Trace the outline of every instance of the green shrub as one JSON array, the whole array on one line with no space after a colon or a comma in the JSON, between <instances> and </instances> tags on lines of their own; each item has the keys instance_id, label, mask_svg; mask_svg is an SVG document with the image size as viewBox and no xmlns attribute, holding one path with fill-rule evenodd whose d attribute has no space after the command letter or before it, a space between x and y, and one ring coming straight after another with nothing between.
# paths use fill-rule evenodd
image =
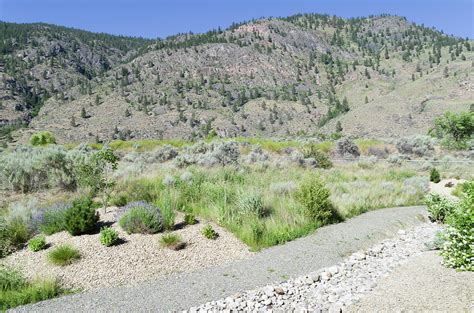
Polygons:
<instances>
[{"instance_id":1,"label":"green shrub","mask_svg":"<svg viewBox=\"0 0 474 313\"><path fill-rule=\"evenodd\" d=\"M93 203L91 199L87 197L83 197L73 201L72 206L65 214L65 227L68 232L72 235L78 235L90 233L96 230L97 224L99 217L97 211L92 207Z\"/></svg>"},{"instance_id":2,"label":"green shrub","mask_svg":"<svg viewBox=\"0 0 474 313\"><path fill-rule=\"evenodd\" d=\"M180 236L175 234L167 233L169 234L164 234L160 239L160 244L161 246L169 248L173 250L180 250L184 248L186 243L182 242L182 241Z\"/></svg>"},{"instance_id":3,"label":"green shrub","mask_svg":"<svg viewBox=\"0 0 474 313\"><path fill-rule=\"evenodd\" d=\"M40 219L39 224L39 230L47 235L51 235L58 232L64 231L66 228L66 212L71 208L70 204L58 203L44 210L39 218Z\"/></svg>"},{"instance_id":4,"label":"green shrub","mask_svg":"<svg viewBox=\"0 0 474 313\"><path fill-rule=\"evenodd\" d=\"M117 244L117 243L119 239L117 231L110 227L106 227L108 228L102 228L100 232L100 237L99 239L102 245L107 246L107 247L110 246Z\"/></svg>"},{"instance_id":5,"label":"green shrub","mask_svg":"<svg viewBox=\"0 0 474 313\"><path fill-rule=\"evenodd\" d=\"M24 245L31 237L31 233L29 227L27 223L22 217L16 217L7 222L6 230L8 238L10 243L14 248L18 248Z\"/></svg>"},{"instance_id":6,"label":"green shrub","mask_svg":"<svg viewBox=\"0 0 474 313\"><path fill-rule=\"evenodd\" d=\"M330 194L329 190L327 189L322 181L316 177L313 177L302 184L299 191L296 193L296 197L306 210L308 217L315 222L323 225L340 220L340 217L334 207L329 198Z\"/></svg>"},{"instance_id":7,"label":"green shrub","mask_svg":"<svg viewBox=\"0 0 474 313\"><path fill-rule=\"evenodd\" d=\"M54 265L64 266L69 265L78 260L82 257L79 251L73 247L68 245L60 245L49 252L47 257L49 262L53 264Z\"/></svg>"},{"instance_id":8,"label":"green shrub","mask_svg":"<svg viewBox=\"0 0 474 313\"><path fill-rule=\"evenodd\" d=\"M38 235L29 240L28 245L31 251L36 252L41 250L45 248L46 246L46 239L44 235Z\"/></svg>"},{"instance_id":9,"label":"green shrub","mask_svg":"<svg viewBox=\"0 0 474 313\"><path fill-rule=\"evenodd\" d=\"M119 220L119 224L128 234L132 233L153 234L159 232L163 230L163 219L160 212L159 208L151 205L145 202L135 202L137 203L132 203L127 206Z\"/></svg>"},{"instance_id":10,"label":"green shrub","mask_svg":"<svg viewBox=\"0 0 474 313\"><path fill-rule=\"evenodd\" d=\"M440 254L443 256L444 262L447 266L461 270L474 271L474 253L473 249L474 245L474 180L465 183L463 188L464 192L461 202L453 209L445 219L447 225L444 237L445 242L442 247Z\"/></svg>"},{"instance_id":11,"label":"green shrub","mask_svg":"<svg viewBox=\"0 0 474 313\"><path fill-rule=\"evenodd\" d=\"M3 266L0 266L0 311L4 311L11 308L56 297L65 292L62 289L56 281L37 281L29 282L18 272Z\"/></svg>"},{"instance_id":12,"label":"green shrub","mask_svg":"<svg viewBox=\"0 0 474 313\"><path fill-rule=\"evenodd\" d=\"M197 221L194 214L190 213L186 213L184 216L184 223L188 225L193 225L197 223Z\"/></svg>"},{"instance_id":13,"label":"green shrub","mask_svg":"<svg viewBox=\"0 0 474 313\"><path fill-rule=\"evenodd\" d=\"M441 179L440 180L440 175L439 171L435 168L432 168L430 171L430 181L435 183L439 183Z\"/></svg>"},{"instance_id":14,"label":"green shrub","mask_svg":"<svg viewBox=\"0 0 474 313\"><path fill-rule=\"evenodd\" d=\"M30 144L34 146L42 146L50 144L54 144L57 142L56 141L52 133L47 131L40 131L33 134L30 138Z\"/></svg>"},{"instance_id":15,"label":"green shrub","mask_svg":"<svg viewBox=\"0 0 474 313\"><path fill-rule=\"evenodd\" d=\"M263 196L259 193L251 193L249 194L243 194L237 202L237 206L239 214L246 216L250 214L254 215L258 217L264 217L269 213L267 208L264 205Z\"/></svg>"},{"instance_id":16,"label":"green shrub","mask_svg":"<svg viewBox=\"0 0 474 313\"><path fill-rule=\"evenodd\" d=\"M435 193L431 193L426 196L424 201L426 205L429 215L430 220L438 222L444 222L446 217L454 211L458 205L457 201L452 200L439 194Z\"/></svg>"},{"instance_id":17,"label":"green shrub","mask_svg":"<svg viewBox=\"0 0 474 313\"><path fill-rule=\"evenodd\" d=\"M333 165L328 155L322 151L321 150L317 145L313 144L312 145L306 146L303 150L303 154L305 158L314 158L316 161L316 167L321 168L327 169L332 167Z\"/></svg>"},{"instance_id":18,"label":"green shrub","mask_svg":"<svg viewBox=\"0 0 474 313\"><path fill-rule=\"evenodd\" d=\"M211 225L206 225L202 230L202 234L208 239L214 240L218 238L219 234L213 229Z\"/></svg>"}]
</instances>

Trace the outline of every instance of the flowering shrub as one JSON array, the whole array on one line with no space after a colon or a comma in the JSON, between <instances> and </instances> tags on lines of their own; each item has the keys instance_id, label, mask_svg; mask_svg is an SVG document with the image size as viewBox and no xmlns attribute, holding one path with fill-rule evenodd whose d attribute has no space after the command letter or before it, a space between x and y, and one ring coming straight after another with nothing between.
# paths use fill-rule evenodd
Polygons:
<instances>
[{"instance_id":1,"label":"flowering shrub","mask_svg":"<svg viewBox=\"0 0 474 313\"><path fill-rule=\"evenodd\" d=\"M464 194L461 202L445 219L447 226L444 236L444 243L442 246L440 254L443 256L445 265L451 267L461 270L474 271L474 179L464 184Z\"/></svg>"},{"instance_id":2,"label":"flowering shrub","mask_svg":"<svg viewBox=\"0 0 474 313\"><path fill-rule=\"evenodd\" d=\"M132 233L153 234L159 232L163 230L163 220L160 209L157 207L149 204L145 202L133 202L124 207L120 209L118 213L119 219L119 225L128 233Z\"/></svg>"}]
</instances>

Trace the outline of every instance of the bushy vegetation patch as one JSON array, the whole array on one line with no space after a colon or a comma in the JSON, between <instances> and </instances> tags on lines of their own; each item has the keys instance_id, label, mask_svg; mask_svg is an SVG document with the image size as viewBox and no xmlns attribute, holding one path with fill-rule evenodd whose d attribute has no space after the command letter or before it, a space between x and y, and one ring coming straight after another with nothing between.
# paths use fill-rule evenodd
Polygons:
<instances>
[{"instance_id":1,"label":"bushy vegetation patch","mask_svg":"<svg viewBox=\"0 0 474 313\"><path fill-rule=\"evenodd\" d=\"M435 168L432 168L430 171L430 181L435 183L439 183L441 180L439 171Z\"/></svg>"},{"instance_id":2,"label":"bushy vegetation patch","mask_svg":"<svg viewBox=\"0 0 474 313\"><path fill-rule=\"evenodd\" d=\"M443 146L452 149L465 149L470 148L474 139L474 112L461 112L459 113L447 112L442 116L435 119L434 126L430 131L430 134L440 139Z\"/></svg>"},{"instance_id":3,"label":"bushy vegetation patch","mask_svg":"<svg viewBox=\"0 0 474 313\"><path fill-rule=\"evenodd\" d=\"M303 149L303 154L305 158L313 158L316 162L316 167L321 168L327 169L332 167L333 165L327 153L323 152L316 144L312 144L307 146Z\"/></svg>"},{"instance_id":4,"label":"bushy vegetation patch","mask_svg":"<svg viewBox=\"0 0 474 313\"><path fill-rule=\"evenodd\" d=\"M203 236L207 238L208 239L214 240L218 238L219 234L215 231L211 225L205 225L207 226L203 227L202 232Z\"/></svg>"},{"instance_id":5,"label":"bushy vegetation patch","mask_svg":"<svg viewBox=\"0 0 474 313\"><path fill-rule=\"evenodd\" d=\"M297 192L296 196L299 202L303 205L310 220L321 225L323 225L341 220L342 219L329 198L330 192L319 178L315 177L312 177L302 184L299 191Z\"/></svg>"},{"instance_id":6,"label":"bushy vegetation patch","mask_svg":"<svg viewBox=\"0 0 474 313\"><path fill-rule=\"evenodd\" d=\"M110 246L117 244L119 240L119 236L117 231L111 227L101 228L99 239L102 245L109 247Z\"/></svg>"},{"instance_id":7,"label":"bushy vegetation patch","mask_svg":"<svg viewBox=\"0 0 474 313\"><path fill-rule=\"evenodd\" d=\"M436 199L435 204L428 207L430 214L442 212L446 226L445 230L442 234L440 240L440 253L443 257L446 266L465 271L474 271L474 189L474 179L465 184L461 202L451 202L443 198L439 199L435 196L431 197Z\"/></svg>"},{"instance_id":8,"label":"bushy vegetation patch","mask_svg":"<svg viewBox=\"0 0 474 313\"><path fill-rule=\"evenodd\" d=\"M91 199L87 197L83 197L73 201L71 208L66 211L65 216L65 228L70 234L75 236L77 235L86 234L94 232L97 228L97 224L99 220L99 216L94 207Z\"/></svg>"},{"instance_id":9,"label":"bushy vegetation patch","mask_svg":"<svg viewBox=\"0 0 474 313\"><path fill-rule=\"evenodd\" d=\"M30 138L30 144L34 146L44 146L50 144L55 144L56 142L54 135L50 132L46 131L40 131L33 134Z\"/></svg>"},{"instance_id":10,"label":"bushy vegetation patch","mask_svg":"<svg viewBox=\"0 0 474 313\"><path fill-rule=\"evenodd\" d=\"M134 202L129 204L123 208L119 212L119 225L128 233L154 234L163 230L163 219L159 208L155 206L149 204L145 202Z\"/></svg>"},{"instance_id":11,"label":"bushy vegetation patch","mask_svg":"<svg viewBox=\"0 0 474 313\"><path fill-rule=\"evenodd\" d=\"M436 193L429 193L425 198L425 202L429 215L430 220L443 223L445 221L446 217L453 213L456 209L459 204L458 201L452 200L446 197Z\"/></svg>"},{"instance_id":12,"label":"bushy vegetation patch","mask_svg":"<svg viewBox=\"0 0 474 313\"><path fill-rule=\"evenodd\" d=\"M62 266L66 266L71 264L75 262L81 258L80 252L75 248L69 245L64 244L56 247L49 252L47 256L49 262L54 265Z\"/></svg>"},{"instance_id":13,"label":"bushy vegetation patch","mask_svg":"<svg viewBox=\"0 0 474 313\"><path fill-rule=\"evenodd\" d=\"M33 303L57 297L65 292L56 281L42 280L38 280L31 282L27 281L20 273L4 266L0 266L0 310L3 311L22 305Z\"/></svg>"},{"instance_id":14,"label":"bushy vegetation patch","mask_svg":"<svg viewBox=\"0 0 474 313\"><path fill-rule=\"evenodd\" d=\"M29 249L34 252L40 251L46 247L46 239L44 235L38 235L29 240L28 245Z\"/></svg>"},{"instance_id":15,"label":"bushy vegetation patch","mask_svg":"<svg viewBox=\"0 0 474 313\"><path fill-rule=\"evenodd\" d=\"M33 221L32 222L36 229L46 234L46 235L50 235L61 231L66 230L66 212L72 207L72 203L64 203L60 202L50 206L46 208L39 209L33 217Z\"/></svg>"}]
</instances>

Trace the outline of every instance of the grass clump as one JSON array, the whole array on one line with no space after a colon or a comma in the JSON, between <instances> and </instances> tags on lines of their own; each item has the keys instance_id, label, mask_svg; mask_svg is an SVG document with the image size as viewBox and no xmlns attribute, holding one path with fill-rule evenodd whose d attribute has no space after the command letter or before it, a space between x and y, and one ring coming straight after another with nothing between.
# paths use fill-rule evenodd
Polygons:
<instances>
[{"instance_id":1,"label":"grass clump","mask_svg":"<svg viewBox=\"0 0 474 313\"><path fill-rule=\"evenodd\" d=\"M49 252L48 256L48 260L51 264L61 266L65 266L69 265L73 263L81 258L81 255L79 251L73 247L69 245L61 245Z\"/></svg>"},{"instance_id":2,"label":"grass clump","mask_svg":"<svg viewBox=\"0 0 474 313\"><path fill-rule=\"evenodd\" d=\"M260 218L267 216L269 213L268 209L265 207L262 195L259 193L252 193L246 194L241 195L237 203L238 210L239 214L245 216L250 215L254 215Z\"/></svg>"},{"instance_id":3,"label":"grass clump","mask_svg":"<svg viewBox=\"0 0 474 313\"><path fill-rule=\"evenodd\" d=\"M106 227L101 229L100 234L99 241L100 239L101 244L108 247L114 245L118 243L119 237L117 231L110 227Z\"/></svg>"},{"instance_id":4,"label":"grass clump","mask_svg":"<svg viewBox=\"0 0 474 313\"><path fill-rule=\"evenodd\" d=\"M219 234L214 230L212 226L208 224L202 230L202 234L208 239L214 240L218 238Z\"/></svg>"},{"instance_id":5,"label":"grass clump","mask_svg":"<svg viewBox=\"0 0 474 313\"><path fill-rule=\"evenodd\" d=\"M125 207L125 211L119 220L119 225L128 233L154 234L163 230L163 219L160 211L158 207L153 206L145 202L136 202L130 204Z\"/></svg>"},{"instance_id":6,"label":"grass clump","mask_svg":"<svg viewBox=\"0 0 474 313\"><path fill-rule=\"evenodd\" d=\"M65 229L73 236L90 233L96 230L97 224L99 218L98 214L94 208L93 203L91 199L87 197L83 197L73 201L72 207L66 211L65 216Z\"/></svg>"},{"instance_id":7,"label":"grass clump","mask_svg":"<svg viewBox=\"0 0 474 313\"><path fill-rule=\"evenodd\" d=\"M29 240L28 245L29 249L34 252L40 251L46 247L46 239L44 235L38 235Z\"/></svg>"},{"instance_id":8,"label":"grass clump","mask_svg":"<svg viewBox=\"0 0 474 313\"><path fill-rule=\"evenodd\" d=\"M173 250L180 250L184 248L186 244L182 241L180 236L176 234L169 233L162 236L161 237L159 241L162 247L166 247Z\"/></svg>"},{"instance_id":9,"label":"grass clump","mask_svg":"<svg viewBox=\"0 0 474 313\"><path fill-rule=\"evenodd\" d=\"M65 292L56 281L52 281L48 280L42 281L39 280L31 282L27 281L19 272L3 266L0 266L0 310L4 311L18 306L53 298L59 296Z\"/></svg>"}]
</instances>

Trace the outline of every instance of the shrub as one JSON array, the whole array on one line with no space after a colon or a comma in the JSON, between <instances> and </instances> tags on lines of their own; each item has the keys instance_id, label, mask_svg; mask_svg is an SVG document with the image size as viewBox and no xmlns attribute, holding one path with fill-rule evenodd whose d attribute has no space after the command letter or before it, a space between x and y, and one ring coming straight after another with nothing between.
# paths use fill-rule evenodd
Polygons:
<instances>
[{"instance_id":1,"label":"shrub","mask_svg":"<svg viewBox=\"0 0 474 313\"><path fill-rule=\"evenodd\" d=\"M66 211L65 216L65 228L72 236L90 233L96 230L97 224L99 220L98 214L94 208L92 200L88 197L83 197L73 201L71 208Z\"/></svg>"},{"instance_id":2,"label":"shrub","mask_svg":"<svg viewBox=\"0 0 474 313\"><path fill-rule=\"evenodd\" d=\"M449 215L455 210L458 205L458 202L450 199L446 197L440 195L436 193L429 193L425 198L425 204L427 205L427 209L429 213L430 220L440 222L444 222L445 218Z\"/></svg>"},{"instance_id":3,"label":"shrub","mask_svg":"<svg viewBox=\"0 0 474 313\"><path fill-rule=\"evenodd\" d=\"M64 266L69 265L78 260L82 257L79 251L73 247L68 245L60 245L48 253L47 257L49 262L54 265Z\"/></svg>"},{"instance_id":4,"label":"shrub","mask_svg":"<svg viewBox=\"0 0 474 313\"><path fill-rule=\"evenodd\" d=\"M419 176L415 176L407 178L403 182L403 192L407 194L417 196L415 195L422 196L429 190L429 182L428 178Z\"/></svg>"},{"instance_id":5,"label":"shrub","mask_svg":"<svg viewBox=\"0 0 474 313\"><path fill-rule=\"evenodd\" d=\"M65 224L66 212L73 206L69 203L57 203L52 206L47 208L38 210L38 213L33 216L32 221L32 225L38 225L34 228L38 228L39 230L47 235L49 235L65 230L66 222Z\"/></svg>"},{"instance_id":6,"label":"shrub","mask_svg":"<svg viewBox=\"0 0 474 313\"><path fill-rule=\"evenodd\" d=\"M340 156L347 157L356 157L356 158L360 156L359 148L358 147L353 141L348 138L343 138L339 140L338 140L336 144L336 148L337 152Z\"/></svg>"},{"instance_id":7,"label":"shrub","mask_svg":"<svg viewBox=\"0 0 474 313\"><path fill-rule=\"evenodd\" d=\"M308 216L314 221L324 225L340 219L337 212L329 199L330 193L321 180L315 177L313 177L302 184L299 191L297 192L296 197L306 210Z\"/></svg>"},{"instance_id":8,"label":"shrub","mask_svg":"<svg viewBox=\"0 0 474 313\"><path fill-rule=\"evenodd\" d=\"M57 142L56 141L52 133L47 131L40 131L33 134L30 138L30 144L34 146L42 146L50 144L54 144Z\"/></svg>"},{"instance_id":9,"label":"shrub","mask_svg":"<svg viewBox=\"0 0 474 313\"><path fill-rule=\"evenodd\" d=\"M52 298L59 296L64 292L57 282L57 281L38 281L29 282L18 272L4 266L0 266L0 310L5 311L11 308Z\"/></svg>"},{"instance_id":10,"label":"shrub","mask_svg":"<svg viewBox=\"0 0 474 313\"><path fill-rule=\"evenodd\" d=\"M42 189L56 187L64 189L71 190L76 187L77 179L77 170L88 157L88 152L81 148L73 149L68 151L63 147L54 145L49 147L40 148L28 146L21 146L10 152L0 154L0 187L25 193Z\"/></svg>"},{"instance_id":11,"label":"shrub","mask_svg":"<svg viewBox=\"0 0 474 313\"><path fill-rule=\"evenodd\" d=\"M419 156L423 156L427 155L434 150L434 143L432 138L428 136L418 135L413 136L401 138L396 142L396 147L399 152L403 154L411 154Z\"/></svg>"},{"instance_id":12,"label":"shrub","mask_svg":"<svg viewBox=\"0 0 474 313\"><path fill-rule=\"evenodd\" d=\"M444 259L444 263L448 266L461 270L474 271L474 253L473 249L474 245L474 179L464 184L464 194L460 203L445 219L447 225L444 238L445 241L440 252Z\"/></svg>"},{"instance_id":13,"label":"shrub","mask_svg":"<svg viewBox=\"0 0 474 313\"><path fill-rule=\"evenodd\" d=\"M474 138L474 112L462 112L458 114L450 112L446 112L443 116L436 118L434 124L436 125L430 130L430 134L442 139L443 139L442 144L449 148L464 149L468 148L468 141Z\"/></svg>"},{"instance_id":14,"label":"shrub","mask_svg":"<svg viewBox=\"0 0 474 313\"><path fill-rule=\"evenodd\" d=\"M439 171L435 168L433 167L430 171L430 181L435 183L439 183L441 179L440 180L440 175Z\"/></svg>"},{"instance_id":15,"label":"shrub","mask_svg":"<svg viewBox=\"0 0 474 313\"><path fill-rule=\"evenodd\" d=\"M101 229L99 239L101 244L108 247L117 244L119 239L117 231L110 227L106 227Z\"/></svg>"},{"instance_id":16,"label":"shrub","mask_svg":"<svg viewBox=\"0 0 474 313\"><path fill-rule=\"evenodd\" d=\"M163 185L169 187L174 186L176 182L175 178L174 177L170 175L166 175L164 179L163 180Z\"/></svg>"},{"instance_id":17,"label":"shrub","mask_svg":"<svg viewBox=\"0 0 474 313\"><path fill-rule=\"evenodd\" d=\"M184 216L184 220L185 224L189 225L193 225L197 223L197 221L194 214L190 213L186 213Z\"/></svg>"},{"instance_id":18,"label":"shrub","mask_svg":"<svg viewBox=\"0 0 474 313\"><path fill-rule=\"evenodd\" d=\"M214 230L212 226L208 224L202 230L202 234L208 239L214 240L218 238L219 234Z\"/></svg>"},{"instance_id":19,"label":"shrub","mask_svg":"<svg viewBox=\"0 0 474 313\"><path fill-rule=\"evenodd\" d=\"M161 246L169 248L173 250L180 250L184 248L186 243L182 242L182 241L179 235L168 233L170 234L166 234L162 235L159 241Z\"/></svg>"},{"instance_id":20,"label":"shrub","mask_svg":"<svg viewBox=\"0 0 474 313\"><path fill-rule=\"evenodd\" d=\"M31 232L27 223L22 217L16 217L6 222L7 223L6 228L6 234L9 240L11 246L15 249L20 247L28 241L31 236Z\"/></svg>"},{"instance_id":21,"label":"shrub","mask_svg":"<svg viewBox=\"0 0 474 313\"><path fill-rule=\"evenodd\" d=\"M306 146L303 150L303 154L305 158L313 158L316 162L316 167L321 168L327 169L332 167L333 165L328 155L322 151L321 150L317 145L313 144L312 145Z\"/></svg>"},{"instance_id":22,"label":"shrub","mask_svg":"<svg viewBox=\"0 0 474 313\"><path fill-rule=\"evenodd\" d=\"M163 219L160 212L159 208L151 205L145 202L135 202L127 205L124 210L122 210L121 216L119 220L119 224L128 234L132 233L153 234L159 232L163 230Z\"/></svg>"},{"instance_id":23,"label":"shrub","mask_svg":"<svg viewBox=\"0 0 474 313\"><path fill-rule=\"evenodd\" d=\"M29 240L28 245L31 251L36 252L41 250L45 248L46 246L46 239L44 235L38 235Z\"/></svg>"},{"instance_id":24,"label":"shrub","mask_svg":"<svg viewBox=\"0 0 474 313\"><path fill-rule=\"evenodd\" d=\"M259 193L252 193L248 194L242 194L237 202L238 213L243 216L254 215L258 217L264 217L269 213L267 209L264 205L263 196Z\"/></svg>"}]
</instances>

